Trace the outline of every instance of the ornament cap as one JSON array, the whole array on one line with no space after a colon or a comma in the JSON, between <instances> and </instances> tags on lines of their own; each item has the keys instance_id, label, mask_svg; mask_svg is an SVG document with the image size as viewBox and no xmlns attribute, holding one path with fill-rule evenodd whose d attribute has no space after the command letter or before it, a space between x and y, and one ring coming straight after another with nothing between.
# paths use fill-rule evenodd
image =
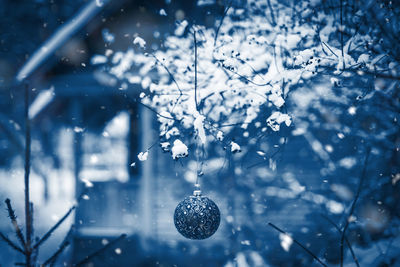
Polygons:
<instances>
[{"instance_id":1,"label":"ornament cap","mask_svg":"<svg viewBox=\"0 0 400 267\"><path fill-rule=\"evenodd\" d=\"M193 195L196 196L201 196L201 190L194 190Z\"/></svg>"},{"instance_id":2,"label":"ornament cap","mask_svg":"<svg viewBox=\"0 0 400 267\"><path fill-rule=\"evenodd\" d=\"M195 186L195 189L193 193L194 196L201 196L201 192L200 185L201 184L197 183L193 186Z\"/></svg>"}]
</instances>

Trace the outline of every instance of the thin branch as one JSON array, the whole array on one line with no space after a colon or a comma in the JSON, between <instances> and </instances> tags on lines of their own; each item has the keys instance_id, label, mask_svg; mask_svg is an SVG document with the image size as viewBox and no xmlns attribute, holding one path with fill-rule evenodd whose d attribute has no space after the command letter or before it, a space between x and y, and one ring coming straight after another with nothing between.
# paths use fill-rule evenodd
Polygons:
<instances>
[{"instance_id":1,"label":"thin branch","mask_svg":"<svg viewBox=\"0 0 400 267\"><path fill-rule=\"evenodd\" d=\"M25 248L26 246L25 240L22 232L19 226L17 221L16 216L12 207L10 199L7 198L5 201L6 204L9 217L15 230L15 232L17 236L17 238L23 247Z\"/></svg>"},{"instance_id":2,"label":"thin branch","mask_svg":"<svg viewBox=\"0 0 400 267\"><path fill-rule=\"evenodd\" d=\"M345 237L345 241L347 245L348 246L354 261L357 266L358 267L360 267L360 265L358 260L351 245L351 244L346 236ZM334 228L340 233L338 234L342 234L342 232L338 225L334 222L328 217L322 214L320 215L335 227Z\"/></svg>"},{"instance_id":3,"label":"thin branch","mask_svg":"<svg viewBox=\"0 0 400 267\"><path fill-rule=\"evenodd\" d=\"M212 122L206 119L207 124L205 124L205 126L207 125L213 129L211 129L207 127L204 128L209 132L207 133L211 134L214 138L215 140L221 143L226 147L230 146L228 145L230 144L223 140L225 139L220 140L218 139L216 133L215 135L215 131L219 131L224 132L221 129L216 126L214 126ZM226 158L225 159L226 161Z\"/></svg>"},{"instance_id":4,"label":"thin branch","mask_svg":"<svg viewBox=\"0 0 400 267\"><path fill-rule=\"evenodd\" d=\"M9 239L2 233L0 231L0 238L4 240L10 247L19 252L23 254L25 254L23 250L17 245Z\"/></svg>"},{"instance_id":5,"label":"thin branch","mask_svg":"<svg viewBox=\"0 0 400 267\"><path fill-rule=\"evenodd\" d=\"M383 254L383 257L382 262L385 262L389 252L392 246L394 239L395 241L395 236L392 236L390 241L389 242L389 243L384 253L379 256L380 258Z\"/></svg>"},{"instance_id":6,"label":"thin branch","mask_svg":"<svg viewBox=\"0 0 400 267\"><path fill-rule=\"evenodd\" d=\"M238 122L240 123L236 123L226 124L219 125L216 127L222 128L227 127L231 127L243 125L247 124L246 125L250 124L250 122Z\"/></svg>"},{"instance_id":7,"label":"thin branch","mask_svg":"<svg viewBox=\"0 0 400 267\"><path fill-rule=\"evenodd\" d=\"M345 225L343 229L341 234L340 247L340 266L343 267L344 253L344 240L346 231L349 225L351 216L352 216L358 199L363 185L363 182L365 178L367 164L371 149L368 146L366 153L366 155L360 180L356 194L353 202L351 206L350 211L346 219Z\"/></svg>"},{"instance_id":8,"label":"thin branch","mask_svg":"<svg viewBox=\"0 0 400 267\"><path fill-rule=\"evenodd\" d=\"M267 157L263 157L265 158L261 161L260 161L248 166L247 169L250 169L261 164L265 163L265 162L267 158ZM284 145L280 146L270 157L269 155L268 159L272 159L282 150L283 146Z\"/></svg>"},{"instance_id":9,"label":"thin branch","mask_svg":"<svg viewBox=\"0 0 400 267\"><path fill-rule=\"evenodd\" d=\"M223 68L233 73L234 74L238 75L239 77L252 84L256 86L264 86L271 85L271 82L269 82L262 84L256 83L250 80L250 79L243 75L221 64L222 68Z\"/></svg>"},{"instance_id":10,"label":"thin branch","mask_svg":"<svg viewBox=\"0 0 400 267\"><path fill-rule=\"evenodd\" d=\"M32 255L32 262L37 263L37 259L39 255L39 248L35 249L37 250L33 250ZM37 236L35 239L36 243L37 242L39 238ZM36 266L35 264L34 266Z\"/></svg>"},{"instance_id":11,"label":"thin branch","mask_svg":"<svg viewBox=\"0 0 400 267\"><path fill-rule=\"evenodd\" d=\"M400 76L395 76L387 74L374 72L368 71L363 71L362 69L362 74L365 74L377 77L378 78L380 78L387 79L400 81Z\"/></svg>"},{"instance_id":12,"label":"thin branch","mask_svg":"<svg viewBox=\"0 0 400 267\"><path fill-rule=\"evenodd\" d=\"M228 3L228 5L223 14L219 24L216 30L215 36L214 39L214 47L216 44L217 40L220 29L227 14L232 5L232 0Z\"/></svg>"},{"instance_id":13,"label":"thin branch","mask_svg":"<svg viewBox=\"0 0 400 267\"><path fill-rule=\"evenodd\" d=\"M44 266L48 265L53 266L56 262L59 256L66 248L70 243L69 239L75 229L74 225L73 224L64 239L61 243L58 248L52 256L48 259L47 259L43 265ZM51 235L50 231L53 231L58 227L57 224L61 224L63 220L65 220L76 206L73 206L66 214L63 218L61 218L59 222L51 229L45 235L42 239L44 239L46 235ZM82 192L77 199L78 203L79 204L82 199L82 198L87 192L87 188L85 188ZM41 241L40 239L36 245L39 248L40 243L42 243L46 240Z\"/></svg>"},{"instance_id":14,"label":"thin branch","mask_svg":"<svg viewBox=\"0 0 400 267\"><path fill-rule=\"evenodd\" d=\"M175 120L174 118L162 115L154 109L151 107L139 101L138 103L149 109L151 111L155 113L156 115L157 113L157 116L167 119L171 120Z\"/></svg>"},{"instance_id":15,"label":"thin branch","mask_svg":"<svg viewBox=\"0 0 400 267\"><path fill-rule=\"evenodd\" d=\"M311 256L323 266L326 267L328 266L324 263L312 252L298 241L292 237L287 233L273 224L269 222L268 225L269 225L273 228L281 233L291 237L292 241L302 248Z\"/></svg>"},{"instance_id":16,"label":"thin branch","mask_svg":"<svg viewBox=\"0 0 400 267\"><path fill-rule=\"evenodd\" d=\"M271 1L269 0L267 0L267 3L270 10L272 23L272 26L276 26L276 22L273 9L271 3Z\"/></svg>"},{"instance_id":17,"label":"thin branch","mask_svg":"<svg viewBox=\"0 0 400 267\"><path fill-rule=\"evenodd\" d=\"M173 82L176 86L181 95L183 94L182 91L173 75L165 64L157 58L154 54L150 53L148 54L153 57L156 61L157 62L165 69L172 80Z\"/></svg>"},{"instance_id":18,"label":"thin branch","mask_svg":"<svg viewBox=\"0 0 400 267\"><path fill-rule=\"evenodd\" d=\"M33 229L34 221L34 207L33 202L28 203L31 205L29 205L30 209L30 225L32 225L31 238L33 238L34 234L34 227Z\"/></svg>"},{"instance_id":19,"label":"thin branch","mask_svg":"<svg viewBox=\"0 0 400 267\"><path fill-rule=\"evenodd\" d=\"M47 265L54 266L55 263L59 256L70 244L70 242L68 241L66 241L62 243L54 254L47 260L46 261L43 265L45 266Z\"/></svg>"},{"instance_id":20,"label":"thin branch","mask_svg":"<svg viewBox=\"0 0 400 267\"><path fill-rule=\"evenodd\" d=\"M35 249L32 249L31 262L32 260L33 266L36 266L38 256L39 252L39 248ZM30 202L31 220L31 224L33 227L34 223L34 206L32 202ZM34 235L34 229L32 226L32 230L31 235L33 239ZM35 239L36 243L39 239L37 236Z\"/></svg>"},{"instance_id":21,"label":"thin branch","mask_svg":"<svg viewBox=\"0 0 400 267\"><path fill-rule=\"evenodd\" d=\"M183 93L176 80L174 76L170 71L168 67L161 61L152 53L148 54L151 55L156 61L157 62L165 69L172 80L173 82L176 86L179 92L179 95L175 102L173 107L172 110L173 111L178 103L180 99L183 95Z\"/></svg>"},{"instance_id":22,"label":"thin branch","mask_svg":"<svg viewBox=\"0 0 400 267\"><path fill-rule=\"evenodd\" d=\"M24 193L25 203L25 216L26 236L26 240L25 253L26 263L28 267L31 267L31 253L32 253L31 249L32 227L31 223L32 221L32 217L30 206L29 183L30 167L31 145L31 134L29 114L29 87L27 83L25 86L25 112L24 116L25 122L25 174L24 181L25 189Z\"/></svg>"},{"instance_id":23,"label":"thin branch","mask_svg":"<svg viewBox=\"0 0 400 267\"><path fill-rule=\"evenodd\" d=\"M257 76L259 77L263 80L265 80L264 77L261 76L259 72L259 71L256 70L251 64L244 60L240 58L236 58L238 61L243 64L248 66L252 71L255 75L253 76ZM230 57L233 59L235 59L234 57Z\"/></svg>"},{"instance_id":24,"label":"thin branch","mask_svg":"<svg viewBox=\"0 0 400 267\"><path fill-rule=\"evenodd\" d=\"M51 235L65 220L72 212L75 208L75 206L72 206L64 216L48 231L33 247L35 249L36 249L51 236Z\"/></svg>"},{"instance_id":25,"label":"thin branch","mask_svg":"<svg viewBox=\"0 0 400 267\"><path fill-rule=\"evenodd\" d=\"M125 234L121 234L120 236L106 245L100 249L96 251L90 255L86 256L83 260L72 266L80 267L78 266L82 266L87 263L92 259L99 255L112 246L123 239L126 238L127 235Z\"/></svg>"},{"instance_id":26,"label":"thin branch","mask_svg":"<svg viewBox=\"0 0 400 267\"><path fill-rule=\"evenodd\" d=\"M326 46L331 53L337 57L338 57L336 53L324 42L322 41L321 43Z\"/></svg>"}]
</instances>

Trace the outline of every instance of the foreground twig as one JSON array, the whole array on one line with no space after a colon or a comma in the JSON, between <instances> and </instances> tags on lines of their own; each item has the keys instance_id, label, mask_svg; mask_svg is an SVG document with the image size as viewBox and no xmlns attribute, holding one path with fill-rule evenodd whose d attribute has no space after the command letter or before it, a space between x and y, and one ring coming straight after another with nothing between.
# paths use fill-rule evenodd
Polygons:
<instances>
[{"instance_id":1,"label":"foreground twig","mask_svg":"<svg viewBox=\"0 0 400 267\"><path fill-rule=\"evenodd\" d=\"M59 256L65 249L70 243L69 239L75 229L72 225L69 231L62 242L61 243L58 248L53 255L48 258L44 263L43 266L47 266L48 265L53 266L56 262Z\"/></svg>"},{"instance_id":2,"label":"foreground twig","mask_svg":"<svg viewBox=\"0 0 400 267\"><path fill-rule=\"evenodd\" d=\"M37 266L37 258L40 245L46 241L51 235L71 213L75 208L75 206L70 209L41 239L37 239L37 243L33 246L32 238L34 233L33 222L33 204L30 200L30 190L29 186L31 158L31 127L29 117L29 89L28 85L25 85L25 95L24 99L25 109L24 115L25 123L25 155L24 178L24 193L25 215L25 226L26 230L25 237L18 223L17 218L11 204L11 200L7 198L5 201L7 207L8 215L14 228L18 240L21 245L21 247L16 244L3 234L0 232L0 238L4 241L13 249L23 254L26 262L19 262L14 264L29 267Z\"/></svg>"},{"instance_id":3,"label":"foreground twig","mask_svg":"<svg viewBox=\"0 0 400 267\"><path fill-rule=\"evenodd\" d=\"M30 165L31 143L31 134L29 114L29 88L27 84L25 86L25 111L24 115L25 123L25 171L24 182L25 188L24 192L25 204L25 218L26 236L25 255L26 261L26 265L29 267L32 265L31 260L32 248L31 250L32 227L31 223L32 219L30 203L30 196L29 194L30 190L29 185Z\"/></svg>"},{"instance_id":4,"label":"foreground twig","mask_svg":"<svg viewBox=\"0 0 400 267\"><path fill-rule=\"evenodd\" d=\"M15 213L12 207L10 199L7 198L5 201L7 207L8 215L14 228L17 238L21 244L24 249L25 249L26 246L24 237L22 232L17 222Z\"/></svg>"},{"instance_id":5,"label":"foreground twig","mask_svg":"<svg viewBox=\"0 0 400 267\"><path fill-rule=\"evenodd\" d=\"M295 243L302 248L311 256L323 266L327 267L328 266L324 263L312 252L298 241L292 237L287 233L273 224L269 222L268 225L269 225L273 228L281 233L291 237L290 238L293 240L294 244Z\"/></svg>"},{"instance_id":6,"label":"foreground twig","mask_svg":"<svg viewBox=\"0 0 400 267\"><path fill-rule=\"evenodd\" d=\"M87 263L94 258L105 251L106 250L111 247L118 242L125 238L126 238L127 235L125 234L121 234L120 236L106 245L100 249L96 251L90 255L86 256L83 260L73 266L79 267L77 266L82 266L82 265Z\"/></svg>"},{"instance_id":7,"label":"foreground twig","mask_svg":"<svg viewBox=\"0 0 400 267\"><path fill-rule=\"evenodd\" d=\"M357 258L351 245L351 244L346 236L345 237L345 241L350 251L354 261L357 266L358 267L360 267L359 262ZM324 215L320 215L335 227L334 228L340 233L338 234L342 234L342 232L338 225L334 222L328 217Z\"/></svg>"},{"instance_id":8,"label":"foreground twig","mask_svg":"<svg viewBox=\"0 0 400 267\"><path fill-rule=\"evenodd\" d=\"M228 5L225 9L219 24L216 30L214 40L214 47L216 44L219 33L220 29L227 14L232 5L232 0L228 3Z\"/></svg>"},{"instance_id":9,"label":"foreground twig","mask_svg":"<svg viewBox=\"0 0 400 267\"><path fill-rule=\"evenodd\" d=\"M25 121L25 168L24 183L25 220L26 234L25 238L21 229L18 224L16 215L12 207L10 199L5 200L9 217L14 228L17 238L21 245L21 247L8 238L7 236L0 232L0 240L2 240L9 245L8 246L24 255L25 262L17 262L14 264L29 267L38 266L37 259L40 247L69 216L79 203L83 196L86 192L87 188L84 189L82 193L77 199L78 204L71 207L63 217L43 235L42 239L36 238L36 242L33 246L33 238L34 232L33 223L33 204L30 200L30 190L29 186L31 158L31 127L29 117L29 88L27 84L25 87L25 97L24 101L25 107L24 117ZM60 255L70 243L69 239L73 231L74 227L72 226L65 238L53 255L40 266L44 266L48 265L53 266ZM101 253L106 249L127 236L124 234L100 250L85 258L84 262L96 256Z\"/></svg>"},{"instance_id":10,"label":"foreground twig","mask_svg":"<svg viewBox=\"0 0 400 267\"><path fill-rule=\"evenodd\" d=\"M52 233L56 230L71 213L75 208L75 205L68 210L68 211L52 228L35 244L33 248L35 249L37 248L50 237Z\"/></svg>"},{"instance_id":11,"label":"foreground twig","mask_svg":"<svg viewBox=\"0 0 400 267\"><path fill-rule=\"evenodd\" d=\"M267 3L269 8L272 22L271 24L272 26L276 26L276 22L274 12L272 7L271 2L270 0L267 0Z\"/></svg>"},{"instance_id":12,"label":"foreground twig","mask_svg":"<svg viewBox=\"0 0 400 267\"><path fill-rule=\"evenodd\" d=\"M36 249L32 248L32 250L31 261L33 266L36 267L37 260L39 252L39 247ZM30 203L31 221L32 222L30 222L32 226L32 230L31 235L33 239L34 235L34 207L32 202L30 202ZM37 237L36 236L35 241L38 242L39 238Z\"/></svg>"},{"instance_id":13,"label":"foreground twig","mask_svg":"<svg viewBox=\"0 0 400 267\"><path fill-rule=\"evenodd\" d=\"M0 238L4 240L10 247L19 252L23 254L24 254L24 251L8 238L2 233L0 231Z\"/></svg>"}]
</instances>

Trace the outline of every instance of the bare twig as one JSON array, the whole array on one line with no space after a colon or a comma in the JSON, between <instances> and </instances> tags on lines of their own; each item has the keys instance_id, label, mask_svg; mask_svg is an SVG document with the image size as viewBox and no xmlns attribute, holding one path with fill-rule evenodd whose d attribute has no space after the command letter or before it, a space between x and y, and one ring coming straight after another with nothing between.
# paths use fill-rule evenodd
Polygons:
<instances>
[{"instance_id":1,"label":"bare twig","mask_svg":"<svg viewBox=\"0 0 400 267\"><path fill-rule=\"evenodd\" d=\"M7 208L8 214L15 231L17 238L21 244L24 249L25 249L26 245L24 237L22 232L19 226L17 221L16 216L12 207L10 199L7 198L5 201Z\"/></svg>"},{"instance_id":2,"label":"bare twig","mask_svg":"<svg viewBox=\"0 0 400 267\"><path fill-rule=\"evenodd\" d=\"M182 98L183 94L183 93L176 80L174 76L170 71L168 67L161 61L152 53L149 53L156 61L158 63L165 69L173 82L176 86L179 92L179 95L175 102L173 107L172 110L173 111L181 98ZM138 102L141 103L141 101Z\"/></svg>"},{"instance_id":3,"label":"bare twig","mask_svg":"<svg viewBox=\"0 0 400 267\"><path fill-rule=\"evenodd\" d=\"M35 249L37 250L33 250L32 255L32 261L33 263L37 263L37 261L39 254L39 248ZM36 243L39 239L37 236L35 239Z\"/></svg>"},{"instance_id":4,"label":"bare twig","mask_svg":"<svg viewBox=\"0 0 400 267\"><path fill-rule=\"evenodd\" d=\"M377 78L381 78L385 79L394 80L400 81L400 76L395 76L383 73L374 72L370 71L361 71L362 74L365 74L377 77Z\"/></svg>"},{"instance_id":5,"label":"bare twig","mask_svg":"<svg viewBox=\"0 0 400 267\"><path fill-rule=\"evenodd\" d=\"M57 250L43 265L45 266L47 265L54 266L55 263L59 256L70 244L70 243L67 239L65 242L61 243L61 244Z\"/></svg>"},{"instance_id":6,"label":"bare twig","mask_svg":"<svg viewBox=\"0 0 400 267\"><path fill-rule=\"evenodd\" d=\"M83 260L73 266L77 266L76 267L82 266L86 263L87 263L92 259L102 253L106 250L114 245L118 242L125 238L126 238L127 235L125 234L121 234L120 236L106 245L100 249L96 251L90 255L86 256Z\"/></svg>"},{"instance_id":7,"label":"bare twig","mask_svg":"<svg viewBox=\"0 0 400 267\"><path fill-rule=\"evenodd\" d=\"M149 53L148 55L152 56L156 61L157 62L165 69L175 85L176 85L177 88L180 93L180 96L184 94L183 93L176 80L173 75L165 64L154 55L155 54Z\"/></svg>"},{"instance_id":8,"label":"bare twig","mask_svg":"<svg viewBox=\"0 0 400 267\"><path fill-rule=\"evenodd\" d=\"M322 44L326 46L324 47L327 47L330 52L337 57L339 57L337 55L325 42L321 41Z\"/></svg>"},{"instance_id":9,"label":"bare twig","mask_svg":"<svg viewBox=\"0 0 400 267\"><path fill-rule=\"evenodd\" d=\"M154 109L151 107L139 101L138 103L141 105L142 105L148 109L156 114L157 114L157 116L167 119L171 120L175 120L174 118L162 115Z\"/></svg>"},{"instance_id":10,"label":"bare twig","mask_svg":"<svg viewBox=\"0 0 400 267\"><path fill-rule=\"evenodd\" d=\"M247 169L250 169L261 164L265 163L265 162L267 159L267 157L263 157L265 158L261 161L255 163L248 166ZM283 146L280 146L275 152L271 154L272 155L268 157L268 159L272 159L282 150Z\"/></svg>"},{"instance_id":11,"label":"bare twig","mask_svg":"<svg viewBox=\"0 0 400 267\"><path fill-rule=\"evenodd\" d=\"M227 14L232 5L232 0L228 3L228 6L226 7L219 24L216 30L215 36L214 39L214 47L216 44L217 40L220 29Z\"/></svg>"},{"instance_id":12,"label":"bare twig","mask_svg":"<svg viewBox=\"0 0 400 267\"><path fill-rule=\"evenodd\" d=\"M351 244L346 236L345 237L345 241L347 245L348 246L354 261L357 267L360 267L359 261L358 260L351 245ZM320 215L335 227L334 228L340 233L338 234L342 234L342 232L338 225L334 222L328 217L322 214Z\"/></svg>"},{"instance_id":13,"label":"bare twig","mask_svg":"<svg viewBox=\"0 0 400 267\"><path fill-rule=\"evenodd\" d=\"M24 113L25 119L25 174L24 181L25 189L24 193L25 201L25 215L26 237L25 255L26 261L26 265L29 267L32 265L31 260L31 255L32 251L31 249L32 227L31 223L32 221L30 205L29 185L30 165L31 143L31 136L30 121L28 113L29 113L29 88L27 83L25 86L25 115Z\"/></svg>"},{"instance_id":14,"label":"bare twig","mask_svg":"<svg viewBox=\"0 0 400 267\"><path fill-rule=\"evenodd\" d=\"M391 248L394 240L395 240L395 236L392 236L390 241L389 242L389 243L384 253L379 256L379 257L383 256L382 262L385 262Z\"/></svg>"},{"instance_id":15,"label":"bare twig","mask_svg":"<svg viewBox=\"0 0 400 267\"><path fill-rule=\"evenodd\" d=\"M33 264L31 265L36 266L36 264L39 252L39 247L36 249L32 249L32 251L31 260ZM31 218L32 231L31 233L32 239L34 236L34 226L33 228L34 222L34 207L32 202L30 202L30 206ZM37 236L35 239L36 243L39 239Z\"/></svg>"},{"instance_id":16,"label":"bare twig","mask_svg":"<svg viewBox=\"0 0 400 267\"><path fill-rule=\"evenodd\" d=\"M34 227L33 229L34 221L34 207L33 202L30 202L30 225L32 225L31 238L32 239L34 235Z\"/></svg>"},{"instance_id":17,"label":"bare twig","mask_svg":"<svg viewBox=\"0 0 400 267\"><path fill-rule=\"evenodd\" d=\"M232 73L237 75L242 79L243 79L248 82L256 86L264 86L271 85L271 82L263 83L265 84L256 83L251 80L245 76L232 69L229 68L221 64L221 67L226 70L232 72Z\"/></svg>"},{"instance_id":18,"label":"bare twig","mask_svg":"<svg viewBox=\"0 0 400 267\"><path fill-rule=\"evenodd\" d=\"M51 235L65 220L72 212L75 208L75 206L72 206L64 216L48 231L33 247L35 249L36 249L51 236Z\"/></svg>"},{"instance_id":19,"label":"bare twig","mask_svg":"<svg viewBox=\"0 0 400 267\"><path fill-rule=\"evenodd\" d=\"M270 10L271 18L272 22L272 26L276 26L276 22L273 9L271 3L271 1L269 0L267 0L267 3Z\"/></svg>"},{"instance_id":20,"label":"bare twig","mask_svg":"<svg viewBox=\"0 0 400 267\"><path fill-rule=\"evenodd\" d=\"M302 248L311 256L323 266L327 267L328 266L324 263L312 252L298 241L292 237L287 233L273 224L269 222L268 225L269 225L273 228L279 232L288 236L290 236L294 243L295 243Z\"/></svg>"},{"instance_id":21,"label":"bare twig","mask_svg":"<svg viewBox=\"0 0 400 267\"><path fill-rule=\"evenodd\" d=\"M360 195L361 190L363 185L363 182L365 178L367 164L371 149L368 146L366 153L366 155L360 180L356 194L350 209L350 211L347 217L346 218L345 224L341 233L340 248L340 266L343 267L344 253L344 242L346 230L347 230L350 222L350 219L353 214L355 207L355 206Z\"/></svg>"},{"instance_id":22,"label":"bare twig","mask_svg":"<svg viewBox=\"0 0 400 267\"><path fill-rule=\"evenodd\" d=\"M0 231L0 238L4 240L10 247L19 252L23 254L24 254L24 251L8 238L2 233Z\"/></svg>"}]
</instances>

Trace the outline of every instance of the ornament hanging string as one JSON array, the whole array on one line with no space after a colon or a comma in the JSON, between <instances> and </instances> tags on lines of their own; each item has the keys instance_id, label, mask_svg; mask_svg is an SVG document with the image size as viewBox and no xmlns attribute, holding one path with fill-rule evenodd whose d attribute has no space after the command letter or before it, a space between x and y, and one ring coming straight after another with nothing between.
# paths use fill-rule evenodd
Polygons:
<instances>
[{"instance_id":1,"label":"ornament hanging string","mask_svg":"<svg viewBox=\"0 0 400 267\"><path fill-rule=\"evenodd\" d=\"M205 145L198 138L196 144L196 148L195 152L196 156L197 170L195 189L192 196L187 197L177 205L174 214L174 224L178 232L185 237L191 239L200 240L208 238L212 236L216 232L219 227L221 219L221 215L218 206L209 198L201 194L199 180L203 173L202 171L205 155Z\"/></svg>"},{"instance_id":2,"label":"ornament hanging string","mask_svg":"<svg viewBox=\"0 0 400 267\"><path fill-rule=\"evenodd\" d=\"M204 157L204 144L201 144L202 151L200 153L200 150L199 141L197 141L196 144L196 175L195 190L194 194L196 195L200 195L201 194L200 183L199 184L200 176L204 173L202 172ZM195 89L194 87L195 93L195 103L196 111L200 113L199 107L197 99L197 44L196 33L196 29L193 25L192 30L193 30L194 52L194 58L195 78L194 83ZM200 158L200 154L202 152L201 161Z\"/></svg>"},{"instance_id":3,"label":"ornament hanging string","mask_svg":"<svg viewBox=\"0 0 400 267\"><path fill-rule=\"evenodd\" d=\"M220 224L220 212L218 206L210 199L208 197L202 196L200 188L200 178L203 174L203 167L205 156L205 140L199 137L199 129L197 128L197 138L195 154L196 154L196 178L195 189L193 193L193 196L187 197L177 205L174 214L174 224L179 233L185 237L191 239L196 239L198 240L207 238L213 235L217 230ZM196 110L199 116L201 113L197 100L197 52L196 29L193 30L195 53L195 98Z\"/></svg>"},{"instance_id":4,"label":"ornament hanging string","mask_svg":"<svg viewBox=\"0 0 400 267\"><path fill-rule=\"evenodd\" d=\"M204 152L204 146L202 143L201 146L200 146L197 141L196 147L197 145L196 154L196 177L195 188L200 191L200 176L204 175L203 174Z\"/></svg>"},{"instance_id":5,"label":"ornament hanging string","mask_svg":"<svg viewBox=\"0 0 400 267\"><path fill-rule=\"evenodd\" d=\"M177 205L174 214L174 224L178 232L186 238L198 240L209 238L216 232L219 227L221 219L221 215L218 206L209 198L201 194L199 182L205 157L205 148L203 142L200 147L199 140L196 144L197 175L196 180L195 189L192 196L187 197Z\"/></svg>"}]
</instances>

